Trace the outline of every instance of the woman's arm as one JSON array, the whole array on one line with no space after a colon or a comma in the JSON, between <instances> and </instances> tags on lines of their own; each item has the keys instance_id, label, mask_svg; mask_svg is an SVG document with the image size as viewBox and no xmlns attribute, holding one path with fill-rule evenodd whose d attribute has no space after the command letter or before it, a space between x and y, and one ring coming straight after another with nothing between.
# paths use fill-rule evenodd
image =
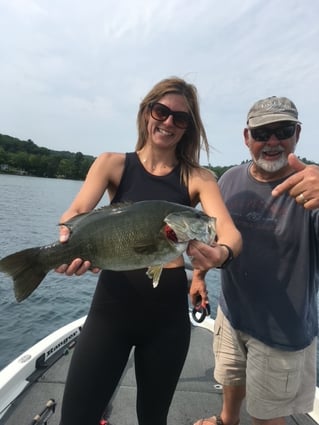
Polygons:
<instances>
[{"instance_id":1,"label":"woman's arm","mask_svg":"<svg viewBox=\"0 0 319 425\"><path fill-rule=\"evenodd\" d=\"M60 223L64 223L76 215L90 211L95 208L107 190L110 198L114 196L123 172L125 159L125 154L115 153L103 153L94 161L80 190L67 210L62 215L60 219ZM90 268L91 263L84 259L76 258L69 264L64 264L56 268L56 272L71 275L75 274L80 275L86 272ZM59 241L66 244L69 237L69 231L66 226L60 225L60 234ZM100 270L96 268L92 272L97 272Z\"/></svg>"}]
</instances>

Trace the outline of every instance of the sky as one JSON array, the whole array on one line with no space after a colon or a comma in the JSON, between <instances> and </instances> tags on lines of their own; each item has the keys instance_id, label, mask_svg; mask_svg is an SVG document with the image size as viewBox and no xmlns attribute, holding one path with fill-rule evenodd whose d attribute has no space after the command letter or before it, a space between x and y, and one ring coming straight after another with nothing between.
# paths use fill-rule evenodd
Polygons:
<instances>
[{"instance_id":1,"label":"sky","mask_svg":"<svg viewBox=\"0 0 319 425\"><path fill-rule=\"evenodd\" d=\"M179 76L197 87L202 117L211 148L209 159L203 151L201 158L201 165L224 166L237 164L249 158L249 153L242 139L248 110L256 100L274 95L289 97L297 106L302 126L301 137L296 150L297 155L319 163L318 123L319 101L319 0L313 0L195 0L89 0L0 0L0 133L24 140L32 140L35 144L54 150L76 152L96 156L105 151L127 152L134 150L137 138L136 119L140 101L158 81L171 76Z\"/></svg>"}]
</instances>

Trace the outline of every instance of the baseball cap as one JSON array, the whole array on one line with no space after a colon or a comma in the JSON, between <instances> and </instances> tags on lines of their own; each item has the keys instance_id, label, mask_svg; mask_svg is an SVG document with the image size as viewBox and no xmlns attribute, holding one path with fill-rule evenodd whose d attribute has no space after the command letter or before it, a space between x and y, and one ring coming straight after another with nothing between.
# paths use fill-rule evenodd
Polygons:
<instances>
[{"instance_id":1,"label":"baseball cap","mask_svg":"<svg viewBox=\"0 0 319 425\"><path fill-rule=\"evenodd\" d=\"M299 123L301 122L298 119L298 113L297 109L295 105L292 101L285 97L272 96L267 98L256 101L249 111L247 117L247 124L249 128L253 128L277 122L284 121L289 121Z\"/></svg>"}]
</instances>

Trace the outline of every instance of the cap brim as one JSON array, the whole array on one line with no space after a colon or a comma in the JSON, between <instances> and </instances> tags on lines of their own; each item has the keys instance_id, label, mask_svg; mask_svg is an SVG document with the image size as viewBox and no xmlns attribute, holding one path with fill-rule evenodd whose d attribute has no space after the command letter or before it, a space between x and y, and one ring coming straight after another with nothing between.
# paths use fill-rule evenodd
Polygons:
<instances>
[{"instance_id":1,"label":"cap brim","mask_svg":"<svg viewBox=\"0 0 319 425\"><path fill-rule=\"evenodd\" d=\"M247 124L249 128L254 128L278 122L287 121L291 122L302 123L297 119L295 118L290 115L282 114L268 114L270 115L266 115L258 117L253 117L248 120Z\"/></svg>"}]
</instances>

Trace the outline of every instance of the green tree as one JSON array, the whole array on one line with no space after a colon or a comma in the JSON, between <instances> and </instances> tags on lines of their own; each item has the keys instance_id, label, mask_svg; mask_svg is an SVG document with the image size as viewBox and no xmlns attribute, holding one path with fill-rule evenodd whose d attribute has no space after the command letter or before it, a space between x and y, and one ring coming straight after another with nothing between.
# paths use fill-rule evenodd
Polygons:
<instances>
[{"instance_id":1,"label":"green tree","mask_svg":"<svg viewBox=\"0 0 319 425\"><path fill-rule=\"evenodd\" d=\"M61 159L58 166L57 172L57 176L60 177L68 179L72 179L74 175L74 162L69 159Z\"/></svg>"},{"instance_id":2,"label":"green tree","mask_svg":"<svg viewBox=\"0 0 319 425\"><path fill-rule=\"evenodd\" d=\"M26 152L20 151L18 152L16 152L13 156L14 167L21 170L27 170L29 167L29 156Z\"/></svg>"},{"instance_id":3,"label":"green tree","mask_svg":"<svg viewBox=\"0 0 319 425\"><path fill-rule=\"evenodd\" d=\"M3 149L4 148L0 146L0 165L3 164L7 164L8 160L8 156L7 152Z\"/></svg>"}]
</instances>

